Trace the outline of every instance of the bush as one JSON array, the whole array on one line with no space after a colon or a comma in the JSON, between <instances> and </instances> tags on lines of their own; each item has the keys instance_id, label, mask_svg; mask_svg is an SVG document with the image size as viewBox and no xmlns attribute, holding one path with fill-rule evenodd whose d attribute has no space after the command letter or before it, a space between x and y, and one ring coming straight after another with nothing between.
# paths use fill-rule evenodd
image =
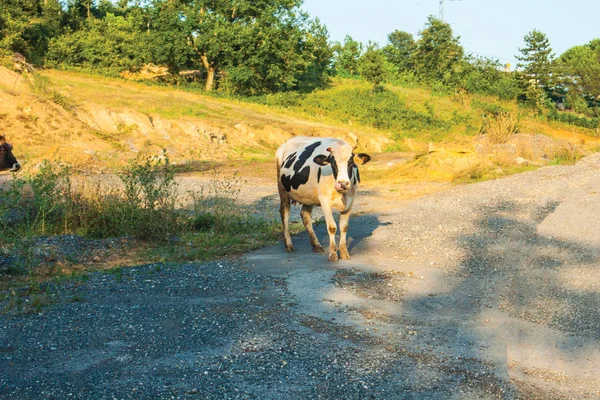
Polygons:
<instances>
[{"instance_id":1,"label":"bush","mask_svg":"<svg viewBox=\"0 0 600 400\"><path fill-rule=\"evenodd\" d=\"M175 174L167 157L153 157L147 159L142 163L133 163L124 171L118 175L124 189L114 189L106 194L99 196L95 195L87 199L89 218L89 224L86 229L88 235L96 237L111 237L127 235L144 240L165 240L185 229L188 222L176 209L177 185L174 181Z\"/></svg>"},{"instance_id":2,"label":"bush","mask_svg":"<svg viewBox=\"0 0 600 400\"><path fill-rule=\"evenodd\" d=\"M113 186L111 190L103 190L100 186L90 187L82 182L75 191L71 182L71 167L61 164L45 162L38 173L29 177L15 178L11 184L1 190L0 215L0 235L4 238L14 238L52 234L75 233L103 238L128 235L139 239L162 240L182 230L187 223L175 209L174 174L167 159L148 159L144 164L133 164L119 176L125 189Z\"/></svg>"},{"instance_id":3,"label":"bush","mask_svg":"<svg viewBox=\"0 0 600 400\"><path fill-rule=\"evenodd\" d=\"M137 29L139 23L133 16L125 17L107 14L106 18L87 24L84 29L76 31L68 31L50 41L46 61L47 65L53 67L67 66L117 72L125 70L134 70L151 61L152 57L149 48L148 37Z\"/></svg>"},{"instance_id":4,"label":"bush","mask_svg":"<svg viewBox=\"0 0 600 400\"><path fill-rule=\"evenodd\" d=\"M571 113L564 112L560 112L556 110L551 110L548 114L548 119L558 121L565 123L589 129L596 129L600 127L600 117L589 118L584 116Z\"/></svg>"},{"instance_id":5,"label":"bush","mask_svg":"<svg viewBox=\"0 0 600 400\"><path fill-rule=\"evenodd\" d=\"M511 110L494 103L487 103L479 101L473 101L473 106L482 109L482 117L483 119L480 133L487 134L490 143L495 144L506 143L514 133L518 133L518 116L514 114Z\"/></svg>"},{"instance_id":6,"label":"bush","mask_svg":"<svg viewBox=\"0 0 600 400\"><path fill-rule=\"evenodd\" d=\"M490 113L485 115L482 127L482 133L487 134L489 142L493 144L499 144L507 142L513 134L518 133L518 118L512 113L508 111L502 111L497 113Z\"/></svg>"}]
</instances>

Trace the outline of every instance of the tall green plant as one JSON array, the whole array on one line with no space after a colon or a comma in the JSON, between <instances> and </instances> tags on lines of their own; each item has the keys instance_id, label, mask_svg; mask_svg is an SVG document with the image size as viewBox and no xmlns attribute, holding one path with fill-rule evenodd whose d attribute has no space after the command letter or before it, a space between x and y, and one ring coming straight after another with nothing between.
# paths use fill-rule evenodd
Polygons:
<instances>
[{"instance_id":1,"label":"tall green plant","mask_svg":"<svg viewBox=\"0 0 600 400\"><path fill-rule=\"evenodd\" d=\"M430 83L434 83L438 82L448 87L455 87L460 81L460 75L464 51L459 42L459 37L455 37L449 24L432 16L429 16L424 30L420 32L413 55L414 67L418 76L424 81Z\"/></svg>"},{"instance_id":2,"label":"tall green plant","mask_svg":"<svg viewBox=\"0 0 600 400\"><path fill-rule=\"evenodd\" d=\"M360 59L359 62L359 70L362 77L373 85L373 90L380 90L385 79L386 78L385 59L381 51L374 46L370 46Z\"/></svg>"},{"instance_id":3,"label":"tall green plant","mask_svg":"<svg viewBox=\"0 0 600 400\"><path fill-rule=\"evenodd\" d=\"M70 167L62 164L44 162L38 173L27 177L16 177L10 184L0 188L0 236L6 238L37 235L42 235L67 232L71 227L70 220L72 213L72 191Z\"/></svg>"},{"instance_id":4,"label":"tall green plant","mask_svg":"<svg viewBox=\"0 0 600 400\"><path fill-rule=\"evenodd\" d=\"M333 67L336 75L345 77L349 77L357 75L359 71L359 67L360 63L359 60L363 52L363 47L362 43L355 41L350 35L346 35L343 43L336 42L333 46L334 57L333 62Z\"/></svg>"},{"instance_id":5,"label":"tall green plant","mask_svg":"<svg viewBox=\"0 0 600 400\"><path fill-rule=\"evenodd\" d=\"M402 31L396 30L388 35L388 43L382 50L387 60L395 67L396 71L401 73L412 70L414 66L413 63L413 53L415 49L415 42L412 34Z\"/></svg>"},{"instance_id":6,"label":"tall green plant","mask_svg":"<svg viewBox=\"0 0 600 400\"><path fill-rule=\"evenodd\" d=\"M520 54L515 56L520 62L516 65L520 70L518 75L521 85L524 89L524 99L531 105L541 110L541 106L545 100L542 94L544 93L548 96L552 96L556 83L556 76L552 72L552 67L554 55L548 39L545 34L537 30L533 30L524 36L525 47L519 49Z\"/></svg>"}]
</instances>

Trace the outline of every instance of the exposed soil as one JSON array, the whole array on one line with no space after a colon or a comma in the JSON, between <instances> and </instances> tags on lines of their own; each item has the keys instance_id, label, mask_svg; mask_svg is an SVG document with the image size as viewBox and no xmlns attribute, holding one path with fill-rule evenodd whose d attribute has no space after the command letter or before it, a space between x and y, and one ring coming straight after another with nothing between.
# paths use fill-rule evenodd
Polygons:
<instances>
[{"instance_id":1,"label":"exposed soil","mask_svg":"<svg viewBox=\"0 0 600 400\"><path fill-rule=\"evenodd\" d=\"M108 273L94 273L83 279L50 283L39 289L53 299L49 305L25 315L9 307L0 318L0 398L197 398L468 399L594 399L600 396L600 257L600 153L571 166L547 167L507 178L470 185L457 186L413 200L396 191L410 186L364 187L349 228L351 260L329 263L325 253L312 253L306 234L294 238L296 253L285 254L281 244L234 259L200 264L152 264ZM252 181L252 176L242 195L247 204L261 210L277 210L276 191L268 176ZM189 176L181 179L187 185L201 184L200 178ZM315 228L324 245L327 237L323 224ZM18 296L22 302L36 302L34 294ZM3 307L15 298L10 295L4 298Z\"/></svg>"}]
</instances>

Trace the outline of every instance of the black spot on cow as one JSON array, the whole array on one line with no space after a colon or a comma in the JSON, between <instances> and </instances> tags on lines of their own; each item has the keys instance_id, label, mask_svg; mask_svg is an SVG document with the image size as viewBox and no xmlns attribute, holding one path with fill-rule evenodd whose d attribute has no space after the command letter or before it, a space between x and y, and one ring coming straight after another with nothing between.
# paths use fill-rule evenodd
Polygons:
<instances>
[{"instance_id":1,"label":"black spot on cow","mask_svg":"<svg viewBox=\"0 0 600 400\"><path fill-rule=\"evenodd\" d=\"M317 181L319 184L321 176L322 172L322 168L320 167L319 167L317 175Z\"/></svg>"},{"instance_id":2,"label":"black spot on cow","mask_svg":"<svg viewBox=\"0 0 600 400\"><path fill-rule=\"evenodd\" d=\"M360 183L360 175L359 170L360 169L356 168L356 174L357 182Z\"/></svg>"},{"instance_id":3,"label":"black spot on cow","mask_svg":"<svg viewBox=\"0 0 600 400\"><path fill-rule=\"evenodd\" d=\"M310 175L310 165L305 165L306 161L310 158L316 148L320 146L322 142L320 140L305 147L301 154L296 158L296 152L289 155L286 159L283 165L283 168L289 168L293 165L293 171L291 175L281 175L281 181L282 185L287 192L291 191L292 188L297 189L302 185L307 183Z\"/></svg>"},{"instance_id":4,"label":"black spot on cow","mask_svg":"<svg viewBox=\"0 0 600 400\"><path fill-rule=\"evenodd\" d=\"M281 181L282 185L287 192L290 192L292 188L297 189L303 184L307 184L310 174L310 166L306 166L300 171L295 173L291 176L287 175L281 175Z\"/></svg>"},{"instance_id":5,"label":"black spot on cow","mask_svg":"<svg viewBox=\"0 0 600 400\"><path fill-rule=\"evenodd\" d=\"M337 178L339 170L335 158L331 156L329 156L328 160L329 160L332 170L334 178L335 179L337 180Z\"/></svg>"},{"instance_id":6,"label":"black spot on cow","mask_svg":"<svg viewBox=\"0 0 600 400\"><path fill-rule=\"evenodd\" d=\"M348 176L350 181L354 182L353 178L353 174L355 166L356 166L353 160L354 156L353 154L348 161L347 166L348 172Z\"/></svg>"},{"instance_id":7,"label":"black spot on cow","mask_svg":"<svg viewBox=\"0 0 600 400\"><path fill-rule=\"evenodd\" d=\"M320 141L319 141L314 143L307 146L300 155L297 160L293 167L295 172L298 173L302 168L306 162L311 156L316 148L320 146L322 142Z\"/></svg>"},{"instance_id":8,"label":"black spot on cow","mask_svg":"<svg viewBox=\"0 0 600 400\"><path fill-rule=\"evenodd\" d=\"M296 152L294 152L287 157L282 166L284 168L290 168L296 159Z\"/></svg>"}]
</instances>

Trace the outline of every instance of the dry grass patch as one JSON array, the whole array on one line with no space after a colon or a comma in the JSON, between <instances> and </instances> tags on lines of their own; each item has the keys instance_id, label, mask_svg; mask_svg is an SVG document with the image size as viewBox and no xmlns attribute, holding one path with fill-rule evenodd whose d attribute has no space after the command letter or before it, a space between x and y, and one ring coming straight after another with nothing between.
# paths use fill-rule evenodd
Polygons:
<instances>
[{"instance_id":1,"label":"dry grass patch","mask_svg":"<svg viewBox=\"0 0 600 400\"><path fill-rule=\"evenodd\" d=\"M490 113L484 117L482 128L482 133L486 134L490 143L493 144L498 144L505 143L510 139L513 134L518 133L518 119L517 115L509 111L502 111L495 113Z\"/></svg>"}]
</instances>

